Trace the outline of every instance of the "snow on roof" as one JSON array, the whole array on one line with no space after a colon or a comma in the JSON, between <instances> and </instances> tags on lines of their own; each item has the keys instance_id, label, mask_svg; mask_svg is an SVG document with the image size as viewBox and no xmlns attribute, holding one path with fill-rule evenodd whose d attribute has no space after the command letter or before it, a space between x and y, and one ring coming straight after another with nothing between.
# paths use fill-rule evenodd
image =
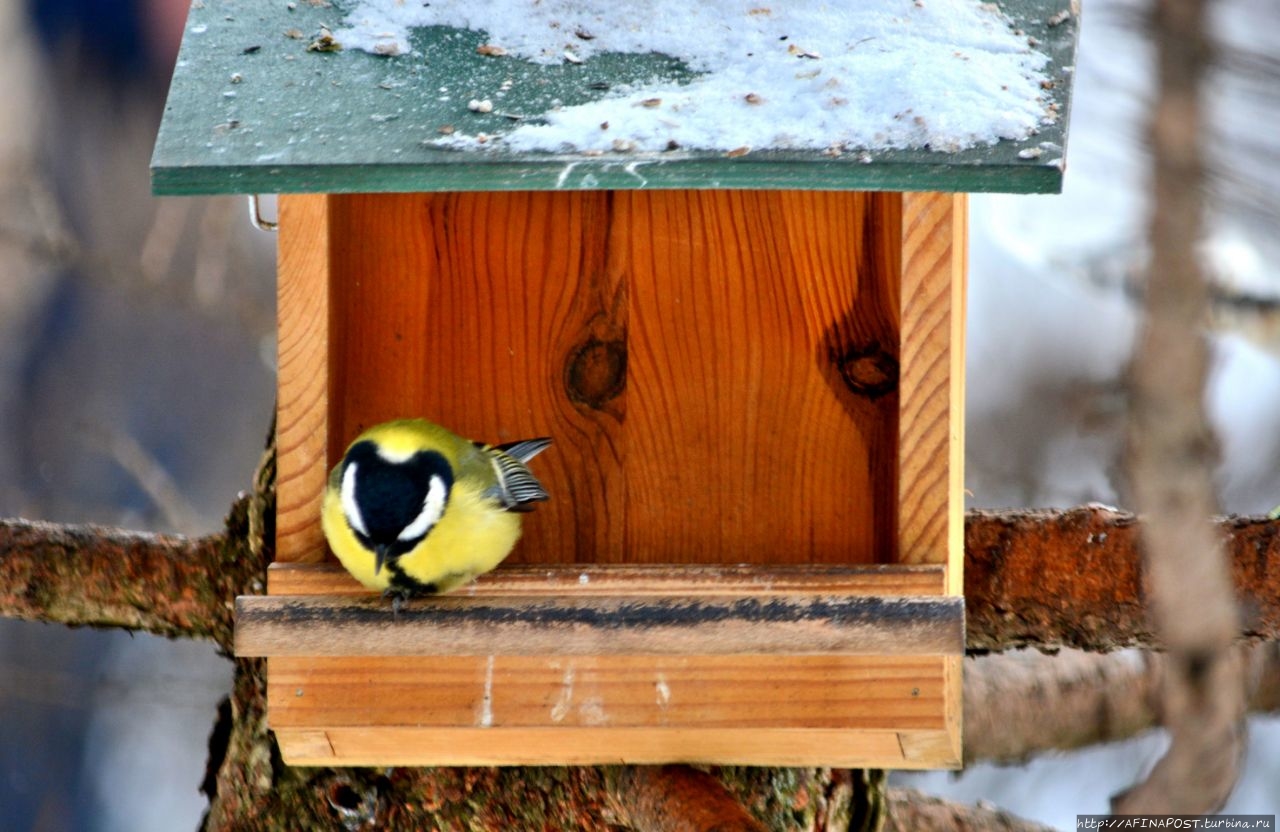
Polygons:
<instances>
[{"instance_id":1,"label":"snow on roof","mask_svg":"<svg viewBox=\"0 0 1280 832\"><path fill-rule=\"evenodd\" d=\"M344 46L404 59L410 54L409 30L416 26L443 26L484 31L491 53L538 63L584 62L603 52L662 53L684 61L695 74L691 81L660 80L611 89L600 101L555 109L512 130L495 143L512 150L561 152L767 149L929 149L954 152L1004 139L1024 140L1049 118L1042 71L1047 61L993 4L964 0L860 0L848 3L788 0L770 5L768 0L430 0L358 0L333 36ZM477 139L458 133L437 140L442 145L471 146Z\"/></svg>"}]
</instances>

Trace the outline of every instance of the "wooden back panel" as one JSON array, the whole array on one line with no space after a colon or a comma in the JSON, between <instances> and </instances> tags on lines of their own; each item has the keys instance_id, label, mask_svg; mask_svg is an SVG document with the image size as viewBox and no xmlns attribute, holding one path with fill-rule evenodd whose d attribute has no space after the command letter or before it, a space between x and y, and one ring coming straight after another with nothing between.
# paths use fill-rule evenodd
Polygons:
<instances>
[{"instance_id":1,"label":"wooden back panel","mask_svg":"<svg viewBox=\"0 0 1280 832\"><path fill-rule=\"evenodd\" d=\"M849 192L720 191L463 193L294 196L281 199L280 561L315 561L325 557L315 512L325 472L357 433L380 420L421 414L469 436L495 442L548 434L557 441L533 466L554 497L530 516L511 563L840 563L945 562L958 502L957 322L962 274L963 196ZM315 312L322 301L330 305L326 332ZM900 499L914 509L900 517Z\"/></svg>"}]
</instances>

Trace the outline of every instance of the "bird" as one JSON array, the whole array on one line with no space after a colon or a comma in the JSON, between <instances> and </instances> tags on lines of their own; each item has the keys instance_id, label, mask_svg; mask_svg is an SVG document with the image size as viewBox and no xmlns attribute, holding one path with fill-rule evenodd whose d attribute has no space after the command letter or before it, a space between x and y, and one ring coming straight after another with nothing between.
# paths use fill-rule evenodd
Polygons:
<instances>
[{"instance_id":1,"label":"bird","mask_svg":"<svg viewBox=\"0 0 1280 832\"><path fill-rule=\"evenodd\" d=\"M423 418L391 420L369 428L355 438L329 475L322 503L321 524L330 548L353 577L366 587L392 597L394 610L411 597L449 592L496 567L510 553L521 534L521 515L550 496L526 464L552 443L547 437L494 445L473 442Z\"/></svg>"}]
</instances>

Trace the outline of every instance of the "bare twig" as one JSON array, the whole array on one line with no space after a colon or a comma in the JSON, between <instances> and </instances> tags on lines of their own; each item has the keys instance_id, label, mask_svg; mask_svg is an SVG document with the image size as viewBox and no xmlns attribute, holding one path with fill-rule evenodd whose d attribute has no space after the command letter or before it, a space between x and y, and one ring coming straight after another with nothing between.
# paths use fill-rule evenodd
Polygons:
<instances>
[{"instance_id":1,"label":"bare twig","mask_svg":"<svg viewBox=\"0 0 1280 832\"><path fill-rule=\"evenodd\" d=\"M1149 521L1142 534L1143 554L1151 585L1151 620L1169 647L1162 693L1164 721L1171 734L1171 747L1146 779L1112 800L1117 813L1206 813L1222 807L1236 781L1244 745L1244 690L1241 654L1232 644L1239 630L1229 568L1216 530L1204 520L1217 510L1211 482L1215 449L1203 405L1209 351L1203 332L1209 297L1208 286L1197 261L1196 243L1202 238L1204 173L1200 147L1202 124L1199 88L1209 57L1204 0L1155 3L1153 20L1158 59L1159 91L1151 128L1154 168L1150 233L1152 256L1146 286L1146 316L1132 366L1133 402L1128 437L1133 500Z\"/></svg>"}]
</instances>

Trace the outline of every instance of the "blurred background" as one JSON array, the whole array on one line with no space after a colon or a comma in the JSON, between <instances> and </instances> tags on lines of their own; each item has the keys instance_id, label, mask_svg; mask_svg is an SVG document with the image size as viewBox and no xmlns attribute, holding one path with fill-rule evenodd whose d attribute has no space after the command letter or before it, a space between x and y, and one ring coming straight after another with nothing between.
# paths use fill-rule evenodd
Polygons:
<instances>
[{"instance_id":1,"label":"blurred background","mask_svg":"<svg viewBox=\"0 0 1280 832\"><path fill-rule=\"evenodd\" d=\"M199 534L216 530L237 492L249 485L274 405L274 238L250 227L243 198L152 198L147 166L189 0L23 0L0 4L0 68L11 102L0 140L0 515ZM966 482L972 507L1067 506L1093 501L1124 505L1125 482L1118 463L1126 409L1125 367L1136 323L1135 282L1144 262L1147 161L1143 138L1152 85L1143 2L1087 0L1077 69L1066 192L1060 197L974 197L972 204ZM180 830L196 828L206 802L198 791L217 702L229 690L232 665L209 645L0 620L0 830ZM1280 198L1280 5L1271 0L1219 0L1212 26L1223 50L1211 86L1212 234L1203 251L1215 280L1214 367L1208 401L1223 449L1218 479L1225 511L1261 514L1280 502L1280 328ZM956 799L992 801L1030 818L1072 829L1076 812L1104 812L1108 796L1144 775L1165 747L1160 731L1127 743L1042 759L1021 768L973 767L962 775L924 774L898 779ZM1280 810L1280 718L1254 718L1243 779L1228 810L1271 813Z\"/></svg>"},{"instance_id":2,"label":"blurred background","mask_svg":"<svg viewBox=\"0 0 1280 832\"><path fill-rule=\"evenodd\" d=\"M0 133L0 515L200 534L218 529L238 490L248 487L266 436L274 402L274 239L248 225L243 198L158 200L150 196L148 163L187 9L187 0L19 0L0 4L0 73L11 100ZM198 791L217 703L230 689L231 665L208 644L0 620L0 830L195 830L206 803Z\"/></svg>"}]
</instances>

